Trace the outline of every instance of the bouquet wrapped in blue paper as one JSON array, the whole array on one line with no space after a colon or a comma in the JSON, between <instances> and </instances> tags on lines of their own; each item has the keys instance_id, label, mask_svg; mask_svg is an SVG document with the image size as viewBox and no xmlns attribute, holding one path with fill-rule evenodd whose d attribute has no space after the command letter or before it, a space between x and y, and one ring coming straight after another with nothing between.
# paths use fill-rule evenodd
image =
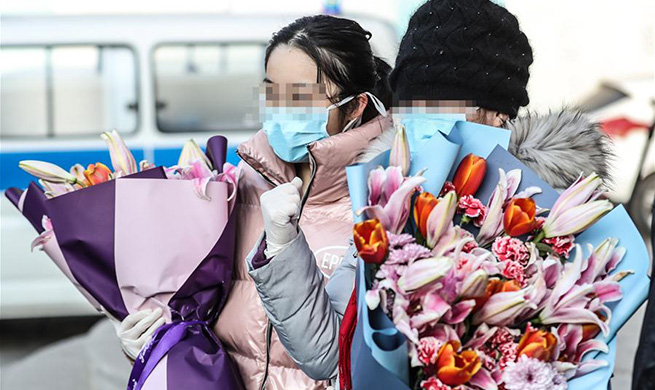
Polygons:
<instances>
[{"instance_id":1,"label":"bouquet wrapped in blue paper","mask_svg":"<svg viewBox=\"0 0 655 390\"><path fill-rule=\"evenodd\" d=\"M617 332L644 301L648 290L648 257L643 241L624 209L602 199L602 181L596 173L580 178L560 194L507 151L510 131L461 121L449 129L442 129L410 154L403 126L399 125L393 148L367 163L346 168L355 217L354 238L360 257L356 279L357 321L351 347L352 389L380 388L445 390L452 389L606 389L614 366Z\"/></svg>"}]
</instances>

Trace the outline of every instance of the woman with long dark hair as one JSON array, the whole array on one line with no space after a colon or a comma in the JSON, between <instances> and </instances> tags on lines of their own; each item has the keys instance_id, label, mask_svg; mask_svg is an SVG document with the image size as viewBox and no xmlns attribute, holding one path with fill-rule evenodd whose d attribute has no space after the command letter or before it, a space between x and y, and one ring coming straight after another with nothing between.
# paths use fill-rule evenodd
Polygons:
<instances>
[{"instance_id":1,"label":"woman with long dark hair","mask_svg":"<svg viewBox=\"0 0 655 390\"><path fill-rule=\"evenodd\" d=\"M231 293L215 327L216 332L238 367L247 389L322 389L329 384L309 378L325 379L333 377L336 367L337 345L331 342L339 333L339 316L335 315L323 282L340 263L352 233L352 215L344 167L356 162L358 156L365 152L370 142L392 125L384 107L389 104L391 93L387 79L391 67L373 54L369 42L371 34L352 20L322 15L300 18L273 35L266 52L265 61L266 74L260 100L264 128L237 148L242 161L237 204L237 248ZM128 355L135 356L158 324L158 313L143 313L139 324L125 327L122 343ZM289 340L311 344L312 354L297 354ZM260 257L246 259L252 248Z\"/></svg>"}]
</instances>

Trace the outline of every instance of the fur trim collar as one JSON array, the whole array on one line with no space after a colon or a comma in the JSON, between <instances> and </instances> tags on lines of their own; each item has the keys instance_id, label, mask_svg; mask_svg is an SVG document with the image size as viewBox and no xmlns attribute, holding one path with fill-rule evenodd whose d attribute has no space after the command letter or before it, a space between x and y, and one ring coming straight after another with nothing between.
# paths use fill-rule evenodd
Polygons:
<instances>
[{"instance_id":1,"label":"fur trim collar","mask_svg":"<svg viewBox=\"0 0 655 390\"><path fill-rule=\"evenodd\" d=\"M609 138L603 134L598 123L594 122L586 115L578 111L563 110L559 112L542 115L530 112L508 123L508 128L512 131L509 148L510 152L539 175L544 180L556 189L563 189L569 186L582 174L587 175L595 172L600 175L607 186L610 182L609 164L613 156ZM390 148L393 142L395 131L393 127L389 127L369 144L368 148L357 158L358 162L365 162Z\"/></svg>"}]
</instances>

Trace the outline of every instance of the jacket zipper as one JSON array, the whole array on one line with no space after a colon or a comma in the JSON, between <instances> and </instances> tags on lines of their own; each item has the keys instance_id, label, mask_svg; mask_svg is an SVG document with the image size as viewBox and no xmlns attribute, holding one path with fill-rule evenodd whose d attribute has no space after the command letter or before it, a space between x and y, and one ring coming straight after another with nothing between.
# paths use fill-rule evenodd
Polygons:
<instances>
[{"instance_id":1,"label":"jacket zipper","mask_svg":"<svg viewBox=\"0 0 655 390\"><path fill-rule=\"evenodd\" d=\"M272 333L273 329L272 324L267 316L266 346L266 356L264 376L261 384L259 388L261 390L265 390L269 373L270 357L270 352ZM310 188L314 180L317 168L316 167L316 163L314 157L308 149L308 154L311 171L310 180L307 186L307 189L303 195L301 201L301 207L298 216L298 223L306 202L309 196ZM254 170L266 181L273 187L277 187L277 185L269 178L257 169L253 167L244 159L237 150L237 154L245 164L249 166Z\"/></svg>"}]
</instances>

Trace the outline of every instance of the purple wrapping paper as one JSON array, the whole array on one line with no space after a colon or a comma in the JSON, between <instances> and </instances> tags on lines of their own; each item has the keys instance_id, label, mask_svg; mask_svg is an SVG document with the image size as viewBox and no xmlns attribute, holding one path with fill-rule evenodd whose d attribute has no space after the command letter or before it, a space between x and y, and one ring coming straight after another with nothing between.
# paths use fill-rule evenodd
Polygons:
<instances>
[{"instance_id":1,"label":"purple wrapping paper","mask_svg":"<svg viewBox=\"0 0 655 390\"><path fill-rule=\"evenodd\" d=\"M230 289L234 254L235 218L229 214L227 183L212 182L208 184L209 202L194 195L191 181L167 180L162 167L152 169L49 199L45 197L42 190L33 182L25 192L15 189L7 190L6 195L21 211L39 233L43 232L42 219L45 214L51 219L54 234L44 246L45 251L95 307L122 321L128 314L147 308L161 307L168 324L159 331L148 349L148 353L136 360L128 389L243 389L240 376L220 342L210 329L220 312ZM224 137L214 137L208 142L207 151L217 170L221 171L225 157L227 142Z\"/></svg>"}]
</instances>

